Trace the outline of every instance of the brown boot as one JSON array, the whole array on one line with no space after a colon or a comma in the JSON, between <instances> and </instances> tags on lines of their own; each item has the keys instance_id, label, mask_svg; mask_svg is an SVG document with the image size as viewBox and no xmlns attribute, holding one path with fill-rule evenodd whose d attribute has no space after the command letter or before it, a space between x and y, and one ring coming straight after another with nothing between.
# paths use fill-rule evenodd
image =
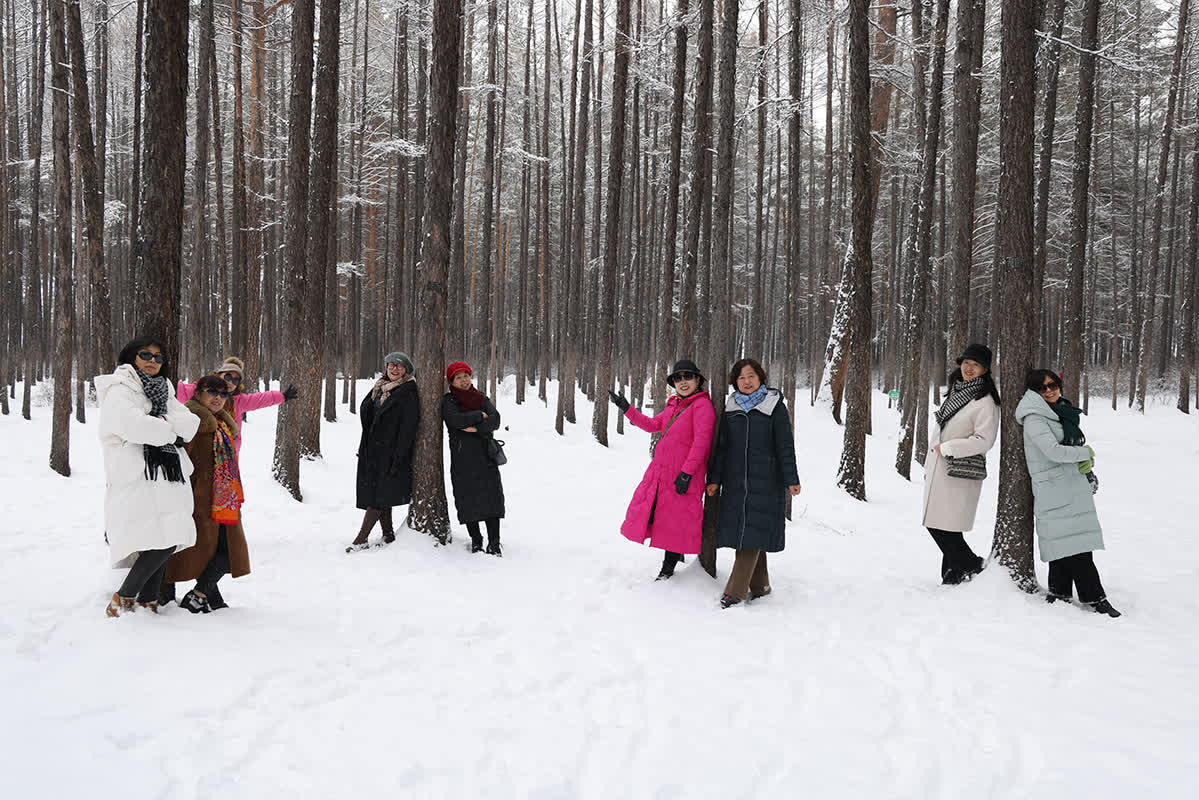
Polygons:
<instances>
[{"instance_id":1,"label":"brown boot","mask_svg":"<svg viewBox=\"0 0 1199 800\"><path fill-rule=\"evenodd\" d=\"M131 613L135 610L135 599L122 597L115 591L106 609L106 616L114 618L119 616L122 612Z\"/></svg>"},{"instance_id":2,"label":"brown boot","mask_svg":"<svg viewBox=\"0 0 1199 800\"><path fill-rule=\"evenodd\" d=\"M155 614L159 614L159 605L158 601L154 601L144 602L138 601L138 605L143 608L147 609Z\"/></svg>"}]
</instances>

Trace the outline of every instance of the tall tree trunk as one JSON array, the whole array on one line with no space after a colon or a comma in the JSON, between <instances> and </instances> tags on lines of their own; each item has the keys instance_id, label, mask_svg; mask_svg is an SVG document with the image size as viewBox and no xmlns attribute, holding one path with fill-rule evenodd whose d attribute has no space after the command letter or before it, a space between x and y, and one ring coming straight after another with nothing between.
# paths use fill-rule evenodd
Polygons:
<instances>
[{"instance_id":1,"label":"tall tree trunk","mask_svg":"<svg viewBox=\"0 0 1199 800\"><path fill-rule=\"evenodd\" d=\"M142 264L137 293L139 312L135 317L146 332L162 340L172 361L179 357L180 284L182 259L183 203L185 193L187 57L188 51L188 7L173 0L146 0L146 76L144 190L142 194L141 230L139 235Z\"/></svg>"},{"instance_id":2,"label":"tall tree trunk","mask_svg":"<svg viewBox=\"0 0 1199 800\"><path fill-rule=\"evenodd\" d=\"M23 373L22 417L30 421L32 403L31 388L38 370L43 342L41 276L41 177L44 101L45 63L47 40L46 7L50 0L44 0L41 6L41 22L35 5L32 15L35 24L37 37L31 79L32 89L30 106L29 153L32 166L30 173L30 221L26 270L26 294L24 306L24 335L25 347Z\"/></svg>"},{"instance_id":3,"label":"tall tree trunk","mask_svg":"<svg viewBox=\"0 0 1199 800\"><path fill-rule=\"evenodd\" d=\"M849 41L850 119L852 186L852 236L844 269L852 276L849 285L851 296L847 299L849 334L851 341L866 343L871 341L872 275L872 244L874 212L870 123L870 61L868 7L867 0L849 0ZM865 468L865 438L868 425L871 357L869 347L862 346L848 365L846 422L837 482L851 497L866 500Z\"/></svg>"},{"instance_id":4,"label":"tall tree trunk","mask_svg":"<svg viewBox=\"0 0 1199 800\"><path fill-rule=\"evenodd\" d=\"M598 338L596 398L593 407L592 433L598 443L606 447L608 443L608 404L605 394L613 385L613 341L614 337L617 267L617 253L620 233L626 129L625 112L631 43L630 38L631 0L617 0L611 122L609 130L610 141L605 219L604 264L603 284L601 288Z\"/></svg>"},{"instance_id":5,"label":"tall tree trunk","mask_svg":"<svg viewBox=\"0 0 1199 800\"><path fill-rule=\"evenodd\" d=\"M1045 102L1042 112L1041 138L1036 183L1036 214L1034 226L1033 297L1033 319L1042 322L1041 306L1043 299L1044 277L1046 273L1048 214L1057 110L1058 82L1060 63L1061 38L1064 19L1065 0L1053 0L1052 16L1044 47L1046 72ZM1043 363L1045 355L1042 349L1036 361Z\"/></svg>"},{"instance_id":6,"label":"tall tree trunk","mask_svg":"<svg viewBox=\"0 0 1199 800\"><path fill-rule=\"evenodd\" d=\"M430 74L430 105L427 194L421 274L423 278L417 330L417 374L437 375L445 364L445 284L450 256L450 227L453 208L453 187L455 130L461 50L460 26L461 0L434 0L432 26L432 68ZM450 541L443 461L443 430L439 402L421 403L421 419L413 459L413 490L408 521L409 528L431 534L443 545Z\"/></svg>"},{"instance_id":7,"label":"tall tree trunk","mask_svg":"<svg viewBox=\"0 0 1199 800\"><path fill-rule=\"evenodd\" d=\"M688 354L699 357L695 349L698 336L696 307L697 303L698 265L700 258L700 237L705 208L710 204L712 165L711 149L712 135L714 19L714 0L700 0L695 83L695 128L690 161L692 173L686 217L687 222L684 239L683 270L681 289L681 316L673 359Z\"/></svg>"},{"instance_id":8,"label":"tall tree trunk","mask_svg":"<svg viewBox=\"0 0 1199 800\"><path fill-rule=\"evenodd\" d=\"M52 106L52 134L55 184L56 188L54 235L55 250L54 299L54 389L50 455L49 462L51 469L66 477L71 475L69 454L71 397L71 372L73 357L73 291L71 230L72 202L71 182L72 178L69 150L70 137L67 59L63 0L47 0L50 6Z\"/></svg>"},{"instance_id":9,"label":"tall tree trunk","mask_svg":"<svg viewBox=\"0 0 1199 800\"><path fill-rule=\"evenodd\" d=\"M1179 335L1180 375L1177 409L1187 414L1192 404L1190 386L1196 351L1196 305L1198 298L1196 286L1199 269L1199 135L1192 140L1191 167L1191 190L1188 223L1188 246L1184 256L1186 277L1178 313L1181 319L1181 330Z\"/></svg>"},{"instance_id":10,"label":"tall tree trunk","mask_svg":"<svg viewBox=\"0 0 1199 800\"><path fill-rule=\"evenodd\" d=\"M311 286L312 270L306 263L308 241L309 155L313 70L314 0L293 0L292 11L291 88L288 117L288 186L285 225L286 261L283 304L285 347L281 384L295 383L307 402L314 402L319 395L319 385L310 365L319 361L316 351L316 332L304 317L311 308L311 290L323 291L323 281L316 287ZM297 500L302 500L299 478L300 432L303 413L298 404L285 403L278 413L273 468L274 478Z\"/></svg>"},{"instance_id":11,"label":"tall tree trunk","mask_svg":"<svg viewBox=\"0 0 1199 800\"><path fill-rule=\"evenodd\" d=\"M1089 207L1096 62L1100 0L1086 0L1083 10L1079 71L1079 91L1075 113L1075 146L1072 181L1072 199L1068 226L1069 236L1066 276L1066 307L1064 324L1063 395L1077 400L1082 383L1081 376L1085 366L1083 344L1083 309L1084 271L1088 241ZM1034 283L1034 295L1040 294L1040 287Z\"/></svg>"},{"instance_id":12,"label":"tall tree trunk","mask_svg":"<svg viewBox=\"0 0 1199 800\"><path fill-rule=\"evenodd\" d=\"M1000 286L1004 310L1000 343L1000 384L1007 401L1002 407L1000 471L999 484L1004 487L998 506L992 554L1022 589L1032 592L1037 588L1032 555L1033 518L1031 485L1024 454L1022 430L1014 415L1018 399L1023 394L1025 373L1032 367L1036 344L1037 321L1031 318L1033 239L1033 148L1032 135L1035 112L1035 81L1029 79L1034 74L1036 45L1035 4L1032 0L1010 0L1001 6L1001 42L999 132L1001 170L999 184L996 239L997 257L1002 259Z\"/></svg>"},{"instance_id":13,"label":"tall tree trunk","mask_svg":"<svg viewBox=\"0 0 1199 800\"><path fill-rule=\"evenodd\" d=\"M1149 250L1149 266L1145 289L1145 307L1141 322L1138 363L1139 377L1137 382L1136 401L1137 410L1143 413L1150 374L1150 365L1153 361L1154 327L1161 245L1162 216L1171 142L1189 13L1189 0L1181 0L1178 12L1178 22L1173 61L1161 138L1152 212L1151 235Z\"/></svg>"}]
</instances>

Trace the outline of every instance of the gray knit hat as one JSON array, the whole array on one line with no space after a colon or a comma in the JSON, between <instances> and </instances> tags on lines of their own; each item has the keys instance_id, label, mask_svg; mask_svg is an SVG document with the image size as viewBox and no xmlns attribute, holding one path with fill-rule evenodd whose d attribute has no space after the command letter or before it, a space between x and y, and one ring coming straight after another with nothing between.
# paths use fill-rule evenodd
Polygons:
<instances>
[{"instance_id":1,"label":"gray knit hat","mask_svg":"<svg viewBox=\"0 0 1199 800\"><path fill-rule=\"evenodd\" d=\"M399 351L395 351L386 355L384 359L384 367L389 363L399 363L403 365L407 375L414 375L414 366L408 355Z\"/></svg>"}]
</instances>

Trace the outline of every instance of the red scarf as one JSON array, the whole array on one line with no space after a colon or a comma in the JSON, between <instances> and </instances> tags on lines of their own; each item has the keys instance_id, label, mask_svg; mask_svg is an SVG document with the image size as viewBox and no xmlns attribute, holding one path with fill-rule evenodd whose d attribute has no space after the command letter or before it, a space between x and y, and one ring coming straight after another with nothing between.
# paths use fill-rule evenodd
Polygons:
<instances>
[{"instance_id":1,"label":"red scarf","mask_svg":"<svg viewBox=\"0 0 1199 800\"><path fill-rule=\"evenodd\" d=\"M457 401L464 412L482 410L486 397L472 385L466 389L460 389L454 386L450 386L450 392Z\"/></svg>"}]
</instances>

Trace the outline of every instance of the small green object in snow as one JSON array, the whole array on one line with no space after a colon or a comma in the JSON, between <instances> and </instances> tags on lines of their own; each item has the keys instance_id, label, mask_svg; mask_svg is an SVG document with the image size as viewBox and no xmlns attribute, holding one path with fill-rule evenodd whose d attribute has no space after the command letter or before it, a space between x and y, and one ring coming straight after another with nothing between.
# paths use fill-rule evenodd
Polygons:
<instances>
[{"instance_id":1,"label":"small green object in snow","mask_svg":"<svg viewBox=\"0 0 1199 800\"><path fill-rule=\"evenodd\" d=\"M899 391L896 389L891 389L888 393L890 400L895 401L899 398Z\"/></svg>"}]
</instances>

